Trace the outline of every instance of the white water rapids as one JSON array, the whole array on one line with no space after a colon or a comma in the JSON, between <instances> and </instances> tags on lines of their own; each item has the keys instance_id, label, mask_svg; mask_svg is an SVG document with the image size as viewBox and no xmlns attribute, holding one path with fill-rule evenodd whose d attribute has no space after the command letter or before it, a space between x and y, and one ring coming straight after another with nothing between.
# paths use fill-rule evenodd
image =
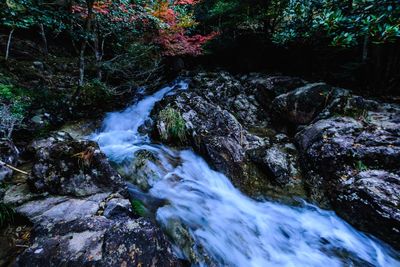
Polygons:
<instances>
[{"instance_id":1,"label":"white water rapids","mask_svg":"<svg viewBox=\"0 0 400 267\"><path fill-rule=\"evenodd\" d=\"M234 187L226 176L211 169L205 161L190 150L176 151L164 146L151 144L150 137L139 134L138 129L147 120L156 102L161 100L165 95L187 89L188 83L179 81L176 85L165 87L121 112L107 113L101 131L92 135L92 139L98 142L103 152L116 164L132 160L136 151L145 149L154 152L162 163L162 170L153 167L163 178L157 181L150 181L152 187L149 192L151 196L167 200L167 204L157 209L156 218L160 225L167 231L177 221L190 234L190 247L197 257L190 256L187 249L180 248L180 254L191 260L193 265L206 266L210 265L221 266L324 266L400 266L398 254L377 240L357 231L330 211L325 211L306 203L297 207L289 206L269 201L260 202L247 197ZM174 240L178 249L185 241Z\"/></svg>"}]
</instances>

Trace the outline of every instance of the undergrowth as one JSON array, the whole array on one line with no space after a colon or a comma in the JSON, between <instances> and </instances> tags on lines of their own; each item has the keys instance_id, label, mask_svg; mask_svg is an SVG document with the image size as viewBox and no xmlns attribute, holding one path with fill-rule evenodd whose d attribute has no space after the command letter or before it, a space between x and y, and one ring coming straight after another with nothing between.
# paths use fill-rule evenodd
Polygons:
<instances>
[{"instance_id":1,"label":"undergrowth","mask_svg":"<svg viewBox=\"0 0 400 267\"><path fill-rule=\"evenodd\" d=\"M159 118L165 125L165 131L161 133L161 138L164 140L186 141L186 129L185 122L181 114L176 110L170 107L167 107L159 113Z\"/></svg>"}]
</instances>

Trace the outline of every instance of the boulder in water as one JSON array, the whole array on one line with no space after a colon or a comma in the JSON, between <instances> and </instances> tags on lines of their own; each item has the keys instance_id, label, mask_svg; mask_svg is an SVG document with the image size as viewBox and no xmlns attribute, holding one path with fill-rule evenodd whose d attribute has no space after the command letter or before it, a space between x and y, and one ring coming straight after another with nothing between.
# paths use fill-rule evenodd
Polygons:
<instances>
[{"instance_id":1,"label":"boulder in water","mask_svg":"<svg viewBox=\"0 0 400 267\"><path fill-rule=\"evenodd\" d=\"M384 240L398 247L400 229L399 202L397 191L399 186L400 160L400 106L385 104L365 100L359 97L350 97L344 106L336 107L339 113L332 113L331 117L319 120L306 127L296 135L297 143L301 152L305 170L310 174L305 176L312 197L317 200L326 200L334 207L336 211L354 225L362 227L362 229L375 234Z\"/></svg>"}]
</instances>

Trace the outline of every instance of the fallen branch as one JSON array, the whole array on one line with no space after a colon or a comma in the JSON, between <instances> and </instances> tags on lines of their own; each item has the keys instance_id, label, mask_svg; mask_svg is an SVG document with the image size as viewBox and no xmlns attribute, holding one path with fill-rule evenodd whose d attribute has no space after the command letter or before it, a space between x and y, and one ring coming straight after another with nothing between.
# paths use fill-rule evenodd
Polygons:
<instances>
[{"instance_id":1,"label":"fallen branch","mask_svg":"<svg viewBox=\"0 0 400 267\"><path fill-rule=\"evenodd\" d=\"M8 164L0 160L0 166L4 166L8 168L21 173L25 175L29 175L29 173L19 169Z\"/></svg>"}]
</instances>

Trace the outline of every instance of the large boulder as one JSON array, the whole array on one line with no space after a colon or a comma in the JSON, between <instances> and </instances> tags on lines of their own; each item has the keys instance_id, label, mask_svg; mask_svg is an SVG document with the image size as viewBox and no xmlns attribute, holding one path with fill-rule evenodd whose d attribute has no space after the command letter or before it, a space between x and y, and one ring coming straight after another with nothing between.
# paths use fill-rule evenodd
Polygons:
<instances>
[{"instance_id":1,"label":"large boulder","mask_svg":"<svg viewBox=\"0 0 400 267\"><path fill-rule=\"evenodd\" d=\"M123 199L113 198L108 194L97 194L83 199L78 199L67 197L53 197L27 203L17 208L17 212L24 215L33 222L36 235L31 244L15 261L14 266L58 266L62 265L73 266L180 266L180 261L173 255L171 247L160 229L149 221L143 218L135 219L126 204L119 205L119 213L115 212L116 203L125 203ZM114 215L105 217L99 215L103 205L107 211L111 205Z\"/></svg>"},{"instance_id":2,"label":"large boulder","mask_svg":"<svg viewBox=\"0 0 400 267\"><path fill-rule=\"evenodd\" d=\"M262 194L271 189L272 184L284 187L288 185L298 184L299 175L296 148L288 143L288 149L275 138L278 134L270 125L268 114L258 101L255 95L258 89L253 86L243 85L238 79L227 73L222 73L201 73L195 76L188 90L182 91L167 97L162 101L158 103L152 113L152 117L155 123L155 132L154 137L160 139L166 135L166 125L171 121L164 121L162 114L166 110L172 110L179 115L185 126L185 137L182 141L181 145L194 147L195 151L203 155L214 168L228 176L236 186L252 196ZM275 156L274 152L279 151L279 157ZM169 140L162 140L167 143L174 144Z\"/></svg>"},{"instance_id":3,"label":"large boulder","mask_svg":"<svg viewBox=\"0 0 400 267\"><path fill-rule=\"evenodd\" d=\"M308 84L304 86L285 94L283 94L275 98L272 103L272 109L276 116L280 120L284 120L295 125L302 125L310 123L324 108L328 103L329 100L335 89L324 83L315 83L313 84Z\"/></svg>"},{"instance_id":4,"label":"large boulder","mask_svg":"<svg viewBox=\"0 0 400 267\"><path fill-rule=\"evenodd\" d=\"M111 166L106 157L100 150L96 142L85 140L74 140L67 134L62 132L48 138L34 142L32 147L35 151L35 157L31 175L29 179L30 184L39 192L48 192L52 194L64 195L83 196L91 195L96 193L121 190L124 188L124 183L121 177Z\"/></svg>"},{"instance_id":5,"label":"large boulder","mask_svg":"<svg viewBox=\"0 0 400 267\"><path fill-rule=\"evenodd\" d=\"M0 140L0 161L1 161L7 164L14 166L18 163L19 155L18 149L15 146L10 140ZM0 182L4 180L5 179L10 179L13 173L13 170L7 167L0 163Z\"/></svg>"},{"instance_id":6,"label":"large boulder","mask_svg":"<svg viewBox=\"0 0 400 267\"><path fill-rule=\"evenodd\" d=\"M366 100L352 96L345 101L345 105L336 106L330 116L323 119L317 120L297 133L296 140L302 155L303 166L308 173L305 178L312 197L319 202L326 202L351 223L367 231L375 234L384 240L398 247L400 238L399 232L400 212L398 195L400 167L400 106L392 105Z\"/></svg>"},{"instance_id":7,"label":"large boulder","mask_svg":"<svg viewBox=\"0 0 400 267\"><path fill-rule=\"evenodd\" d=\"M26 219L32 225L33 231L29 242L23 245L28 247L18 255L12 264L16 266L181 266L181 261L174 255L171 245L161 230L150 220L146 219L134 209L128 196L125 183L118 174L112 168L104 155L100 152L96 143L90 141L74 140L65 132L53 133L50 137L33 142L30 149L35 155L32 170L32 175L28 180L31 186L22 183L13 185L6 191L4 199L8 205L12 205L18 217Z\"/></svg>"},{"instance_id":8,"label":"large boulder","mask_svg":"<svg viewBox=\"0 0 400 267\"><path fill-rule=\"evenodd\" d=\"M246 88L251 88L255 91L255 95L258 102L262 105L264 109L269 110L271 107L271 103L274 98L282 94L285 94L297 88L304 86L306 82L300 78L287 76L273 75L273 76L265 74L259 73L251 73L248 75L242 76L240 79Z\"/></svg>"},{"instance_id":9,"label":"large boulder","mask_svg":"<svg viewBox=\"0 0 400 267\"><path fill-rule=\"evenodd\" d=\"M334 205L339 214L363 230L373 232L391 243L398 248L400 248L400 181L400 176L386 171L378 170L368 170L359 173L344 183L337 197L334 201Z\"/></svg>"}]
</instances>

